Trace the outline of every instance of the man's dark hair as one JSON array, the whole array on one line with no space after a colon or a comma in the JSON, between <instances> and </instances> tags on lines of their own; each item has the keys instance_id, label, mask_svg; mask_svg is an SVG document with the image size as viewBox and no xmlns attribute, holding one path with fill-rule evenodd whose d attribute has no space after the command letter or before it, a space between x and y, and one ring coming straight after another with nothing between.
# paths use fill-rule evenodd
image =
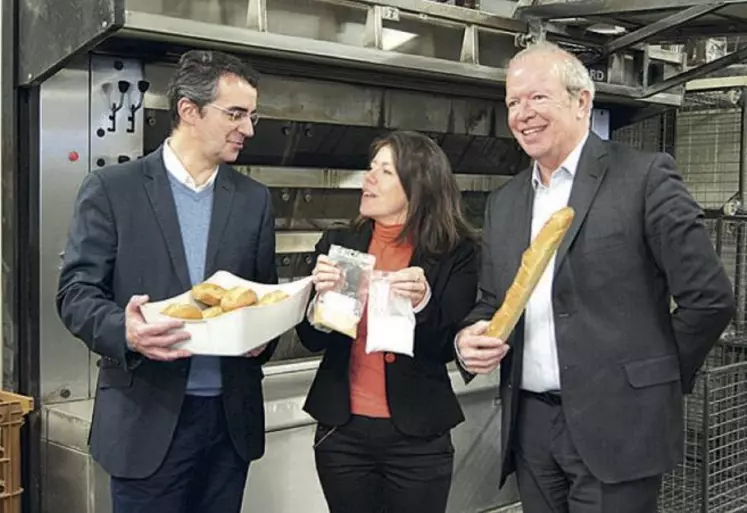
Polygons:
<instances>
[{"instance_id":1,"label":"man's dark hair","mask_svg":"<svg viewBox=\"0 0 747 513\"><path fill-rule=\"evenodd\" d=\"M454 249L463 239L476 237L474 230L465 217L462 204L462 197L448 158L441 148L430 138L417 132L409 131L395 131L376 140L371 147L371 160L382 147L389 147L392 151L395 167L409 204L407 215L399 240L411 242L416 250L428 255L436 255ZM354 225L359 226L368 220L360 217L354 221Z\"/></svg>"},{"instance_id":2,"label":"man's dark hair","mask_svg":"<svg viewBox=\"0 0 747 513\"><path fill-rule=\"evenodd\" d=\"M172 129L176 128L179 124L180 118L178 111L178 103L180 99L186 98L193 102L201 109L206 105L215 100L219 79L226 74L234 75L245 81L254 87L258 88L259 74L248 64L243 62L235 56L216 51L192 50L183 54L180 58L177 69L169 84L168 91L168 98Z\"/></svg>"}]
</instances>

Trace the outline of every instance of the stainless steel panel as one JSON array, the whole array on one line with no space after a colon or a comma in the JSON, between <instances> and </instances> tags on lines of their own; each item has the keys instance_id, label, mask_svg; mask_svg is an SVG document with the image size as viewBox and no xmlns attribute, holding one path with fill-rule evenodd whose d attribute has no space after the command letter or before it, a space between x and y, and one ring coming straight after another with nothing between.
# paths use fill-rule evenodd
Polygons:
<instances>
[{"instance_id":1,"label":"stainless steel panel","mask_svg":"<svg viewBox=\"0 0 747 513\"><path fill-rule=\"evenodd\" d=\"M130 125L131 107L140 101L137 83L142 77L142 70L138 62L100 57L95 57L90 61L86 58L61 71L44 83L41 89L40 128L40 177L41 243L40 269L41 395L44 404L92 397L96 375L94 361L83 343L71 337L58 318L54 302L61 259L78 187L90 168L116 163L120 159L133 159L142 154L143 110L135 112L134 123ZM120 94L118 82L125 80L131 84L127 94ZM111 119L112 105L120 106L113 124Z\"/></svg>"},{"instance_id":2,"label":"stainless steel panel","mask_svg":"<svg viewBox=\"0 0 747 513\"><path fill-rule=\"evenodd\" d=\"M481 11L510 19L513 18L517 3L515 0L479 0L479 7Z\"/></svg>"},{"instance_id":3,"label":"stainless steel panel","mask_svg":"<svg viewBox=\"0 0 747 513\"><path fill-rule=\"evenodd\" d=\"M240 27L224 26L192 20L128 10L125 14L125 27L119 32L123 37L164 42L244 51L255 55L302 59L306 66L322 63L354 68L383 70L387 72L440 80L455 81L495 88L505 82L505 69L450 61L431 57L401 54L368 48L363 48L327 41L300 38L252 30ZM681 94L660 93L641 100L639 88L600 83L598 87L600 99L606 98L618 102L628 102L633 104L658 103L677 105L681 102Z\"/></svg>"},{"instance_id":4,"label":"stainless steel panel","mask_svg":"<svg viewBox=\"0 0 747 513\"><path fill-rule=\"evenodd\" d=\"M0 167L2 179L2 191L0 207L2 214L2 224L0 236L0 253L3 265L2 282L0 289L0 320L3 336L0 345L0 384L6 390L17 390L14 377L15 367L15 329L13 320L17 307L14 303L14 286L12 276L14 267L6 263L5 254L12 255L17 242L12 239L16 232L9 224L16 217L5 213L13 211L14 204L12 191L16 167L15 102L14 78L15 72L15 61L14 40L15 20L14 3L5 1L0 4Z\"/></svg>"},{"instance_id":5,"label":"stainless steel panel","mask_svg":"<svg viewBox=\"0 0 747 513\"><path fill-rule=\"evenodd\" d=\"M276 253L280 254L284 254L308 252L313 252L315 246L321 237L322 232L276 232Z\"/></svg>"},{"instance_id":6,"label":"stainless steel panel","mask_svg":"<svg viewBox=\"0 0 747 513\"><path fill-rule=\"evenodd\" d=\"M89 492L90 498L89 503L92 507L89 513L107 513L111 511L110 477L101 467L100 465L91 459L89 467L89 476L92 484L89 488Z\"/></svg>"},{"instance_id":7,"label":"stainless steel panel","mask_svg":"<svg viewBox=\"0 0 747 513\"><path fill-rule=\"evenodd\" d=\"M498 12L498 6L493 6L492 12L460 8L427 0L263 0L269 31L304 37L324 38L324 34L349 31L352 39L360 40L360 31L356 27L334 26L334 19L348 21L354 18L354 11L358 12L358 23L362 30L368 6L383 6L391 19L413 16L434 23L465 23L510 32L522 32L526 30L526 24L511 17L505 6ZM126 9L189 19L198 19L212 23L239 26L246 26L248 3L259 4L245 0L194 0L187 2L176 0L125 0ZM318 29L327 23L327 31ZM253 19L260 17L254 12Z\"/></svg>"},{"instance_id":8,"label":"stainless steel panel","mask_svg":"<svg viewBox=\"0 0 747 513\"><path fill-rule=\"evenodd\" d=\"M479 63L486 66L502 68L507 68L508 63L516 52L515 42L515 36L513 35L488 29L479 29L478 32Z\"/></svg>"},{"instance_id":9,"label":"stainless steel panel","mask_svg":"<svg viewBox=\"0 0 747 513\"><path fill-rule=\"evenodd\" d=\"M260 86L259 110L262 118L339 124L359 126L375 126L378 120L382 100L380 91L375 88L347 84L338 82L313 80L262 74ZM167 84L176 68L172 66L160 64L145 64L145 76L151 85L145 97L145 109L168 110L168 100L166 96Z\"/></svg>"},{"instance_id":10,"label":"stainless steel panel","mask_svg":"<svg viewBox=\"0 0 747 513\"><path fill-rule=\"evenodd\" d=\"M19 11L18 20L19 44L19 82L23 84L40 83L68 63L71 58L82 55L108 35L117 29L122 20L123 10L123 2L113 0L69 0L65 2L65 8L61 10L59 0L25 0L17 2Z\"/></svg>"},{"instance_id":11,"label":"stainless steel panel","mask_svg":"<svg viewBox=\"0 0 747 513\"><path fill-rule=\"evenodd\" d=\"M355 69L382 70L389 74L402 74L481 86L488 93L490 86L504 81L506 61L515 50L513 37L527 33L527 25L521 21L474 9L466 9L425 0L322 0L299 2L292 0L200 0L76 0L76 9L63 16L52 9L50 0L23 1L24 20L21 24L26 52L23 62L43 70L23 76L37 81L64 64L65 60L103 43L107 51L121 47L122 39L156 40L169 44L235 49L258 55L298 59L307 67L312 61ZM548 36L582 46L597 47L606 41L591 32L550 25L545 27ZM636 87L610 87L602 82L599 93L612 101L641 100L641 91ZM661 93L643 101L678 105L682 95ZM366 27L377 35L372 48L366 48ZM501 43L489 45L483 50L480 45L497 36ZM366 18L370 8L381 15Z\"/></svg>"},{"instance_id":12,"label":"stainless steel panel","mask_svg":"<svg viewBox=\"0 0 747 513\"><path fill-rule=\"evenodd\" d=\"M137 87L144 77L142 63L136 60L94 55L91 58L90 93L90 168L95 169L127 160L133 160L143 155L144 97Z\"/></svg>"},{"instance_id":13,"label":"stainless steel panel","mask_svg":"<svg viewBox=\"0 0 747 513\"><path fill-rule=\"evenodd\" d=\"M510 137L506 121L507 117L505 107L502 103L476 100L450 98L441 96L423 94L418 92L387 90L384 97L385 115L386 126L390 128L476 135L489 135L499 137ZM495 120L495 134L490 132Z\"/></svg>"},{"instance_id":14,"label":"stainless steel panel","mask_svg":"<svg viewBox=\"0 0 747 513\"><path fill-rule=\"evenodd\" d=\"M488 81L492 83L505 81L505 70L465 64L414 55L399 55L374 49L355 47L327 41L299 38L270 33L263 33L237 27L223 26L191 20L127 10L125 27L121 34L144 39L184 43L192 45L209 42L214 47L250 50L255 54L302 58L308 63L315 61L371 67L384 67L390 71L434 77L447 77L465 79L471 82Z\"/></svg>"},{"instance_id":15,"label":"stainless steel panel","mask_svg":"<svg viewBox=\"0 0 747 513\"><path fill-rule=\"evenodd\" d=\"M281 513L300 511L314 513L327 511L314 466L312 445L314 422L302 409L303 402L318 365L316 361L271 364L267 366L264 384L267 418L267 451L262 459L252 464L245 492L244 511L261 511L269 513ZM455 448L455 470L449 507L449 513L465 513L491 511L511 511L502 508L515 502L517 495L513 481L500 492L497 487L500 431L498 420L500 409L494 402L497 385L497 374L480 377L466 387L452 365L450 373L455 390L463 407L467 421L453 431L452 438ZM86 467L80 463L80 445L86 438L90 419L92 400L45 407L49 420L45 435L48 454L53 454L55 459L45 458L45 490L49 490L58 505L68 496L80 503L80 498L87 495L88 501L84 509L68 510L83 513L110 513L108 479L98 465L88 458ZM52 508L44 513L59 513Z\"/></svg>"},{"instance_id":16,"label":"stainless steel panel","mask_svg":"<svg viewBox=\"0 0 747 513\"><path fill-rule=\"evenodd\" d=\"M436 2L429 0L356 0L363 4L384 6L399 11L400 15L404 13L412 13L425 20L433 20L466 23L509 32L522 32L526 30L526 26L520 20L512 19L504 5L503 14L485 9L467 9L443 3ZM342 3L346 0L323 0L329 2Z\"/></svg>"},{"instance_id":17,"label":"stainless steel panel","mask_svg":"<svg viewBox=\"0 0 747 513\"><path fill-rule=\"evenodd\" d=\"M234 166L238 171L249 176L271 188L347 189L361 189L366 170L321 169L315 168L292 168L268 166ZM504 184L512 176L455 174L455 178L461 191L472 191L489 192Z\"/></svg>"},{"instance_id":18,"label":"stainless steel panel","mask_svg":"<svg viewBox=\"0 0 747 513\"><path fill-rule=\"evenodd\" d=\"M93 412L93 399L84 399L45 406L43 410L44 414L44 426L42 437L56 444L78 451L88 452L88 434Z\"/></svg>"},{"instance_id":19,"label":"stainless steel panel","mask_svg":"<svg viewBox=\"0 0 747 513\"><path fill-rule=\"evenodd\" d=\"M324 500L316 473L312 446L315 427L310 425L267 434L267 450L264 457L252 465L246 487L242 512L259 511L268 513L295 512L321 513L329 511Z\"/></svg>"},{"instance_id":20,"label":"stainless steel panel","mask_svg":"<svg viewBox=\"0 0 747 513\"><path fill-rule=\"evenodd\" d=\"M407 91L371 86L355 85L329 80L317 80L266 74L261 78L259 108L262 118L341 125L379 127L419 130L446 133L503 137L511 137L507 126L505 106L502 102L461 97L440 95L418 91ZM145 107L149 109L168 110L167 85L175 67L158 63L145 65L145 76L151 85L145 97Z\"/></svg>"},{"instance_id":21,"label":"stainless steel panel","mask_svg":"<svg viewBox=\"0 0 747 513\"><path fill-rule=\"evenodd\" d=\"M89 468L92 464L92 460L87 452L81 452L64 446L49 442L44 442L42 452L43 457L42 470L43 476L42 480L43 486L42 513L94 513L90 507L90 493Z\"/></svg>"},{"instance_id":22,"label":"stainless steel panel","mask_svg":"<svg viewBox=\"0 0 747 513\"><path fill-rule=\"evenodd\" d=\"M89 352L83 343L73 338L61 323L56 312L55 301L62 252L65 246L69 224L78 187L89 169L89 130L88 126L89 88L88 62L86 58L57 73L43 84L40 95L40 223L40 353L41 399L43 404L89 397Z\"/></svg>"},{"instance_id":23,"label":"stainless steel panel","mask_svg":"<svg viewBox=\"0 0 747 513\"><path fill-rule=\"evenodd\" d=\"M92 55L90 62L90 103L89 120L90 156L89 169L95 169L129 160L133 160L143 155L144 115L144 95L138 87L143 79L143 70L141 61L106 56ZM89 360L89 397L95 396L98 373L98 355L91 354ZM126 91L122 93L119 86L127 84Z\"/></svg>"}]
</instances>

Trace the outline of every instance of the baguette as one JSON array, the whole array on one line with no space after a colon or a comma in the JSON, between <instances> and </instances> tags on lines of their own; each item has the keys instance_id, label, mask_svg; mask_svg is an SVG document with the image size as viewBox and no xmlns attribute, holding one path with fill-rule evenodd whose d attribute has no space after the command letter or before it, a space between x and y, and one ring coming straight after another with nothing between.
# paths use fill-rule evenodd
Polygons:
<instances>
[{"instance_id":1,"label":"baguette","mask_svg":"<svg viewBox=\"0 0 747 513\"><path fill-rule=\"evenodd\" d=\"M557 211L550 217L528 249L522 255L521 264L512 284L507 291L501 307L495 312L487 329L485 335L506 341L522 314L533 291L557 250L569 228L574 217L574 210L570 207L565 207Z\"/></svg>"}]
</instances>

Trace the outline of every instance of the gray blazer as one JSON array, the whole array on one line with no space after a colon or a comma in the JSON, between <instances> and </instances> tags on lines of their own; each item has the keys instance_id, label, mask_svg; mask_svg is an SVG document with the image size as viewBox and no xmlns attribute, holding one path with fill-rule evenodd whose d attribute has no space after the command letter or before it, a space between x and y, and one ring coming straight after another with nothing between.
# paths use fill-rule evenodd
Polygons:
<instances>
[{"instance_id":1,"label":"gray blazer","mask_svg":"<svg viewBox=\"0 0 747 513\"><path fill-rule=\"evenodd\" d=\"M564 414L572 437L586 466L600 481L614 483L665 473L681 459L683 430L682 413L683 393L692 390L695 375L735 312L735 301L730 283L706 231L701 210L686 189L669 154L644 153L590 134L581 156L569 202L577 214L556 258L553 301ZM491 194L486 208L481 276L481 299L463 324L490 318L500 304L520 264L521 255L529 244L533 195L529 168ZM522 318L509 340L512 347L501 366L502 432L503 463L501 485L514 469L512 449L521 379L524 327ZM679 307L670 314L670 295Z\"/></svg>"},{"instance_id":2,"label":"gray blazer","mask_svg":"<svg viewBox=\"0 0 747 513\"><path fill-rule=\"evenodd\" d=\"M134 294L147 294L156 301L182 293L191 287L176 210L160 148L144 158L90 173L81 186L75 208L59 282L57 308L64 325L94 352L102 356L90 436L92 455L110 475L126 478L148 477L160 465L170 444L185 393L190 360L184 359L169 363L152 361L126 349L123 307ZM274 220L269 189L228 166L221 166L216 179L205 272L207 277L218 270L225 270L250 280L277 284L275 258ZM239 454L248 461L260 457L264 450L264 418L261 365L271 357L274 344L258 358L222 358L223 400L231 437Z\"/></svg>"}]
</instances>

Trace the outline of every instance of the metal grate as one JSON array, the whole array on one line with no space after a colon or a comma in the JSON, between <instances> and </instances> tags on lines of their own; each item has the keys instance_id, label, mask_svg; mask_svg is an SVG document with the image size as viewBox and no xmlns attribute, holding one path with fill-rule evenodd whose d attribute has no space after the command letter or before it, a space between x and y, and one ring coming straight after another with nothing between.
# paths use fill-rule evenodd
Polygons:
<instances>
[{"instance_id":1,"label":"metal grate","mask_svg":"<svg viewBox=\"0 0 747 513\"><path fill-rule=\"evenodd\" d=\"M673 116L667 114L650 118L613 132L611 138L642 150L671 152L676 159L680 173L694 198L707 212L706 225L714 245L733 284L738 304L737 314L700 372L694 392L685 398L684 406L683 461L664 478L659 499L659 512L664 513L730 513L747 512L747 215L726 216L724 212L737 212L739 193L740 158L742 130L742 110L739 104L739 94L733 91L716 91L706 93L687 93L683 106Z\"/></svg>"},{"instance_id":2,"label":"metal grate","mask_svg":"<svg viewBox=\"0 0 747 513\"><path fill-rule=\"evenodd\" d=\"M747 512L747 334L745 330L745 280L747 276L747 218L720 217L706 219L706 225L714 245L734 286L739 305L737 315L725 332L720 343L712 350L698 378L694 392L684 398L684 458L677 468L664 477L659 500L659 513L730 513Z\"/></svg>"},{"instance_id":3,"label":"metal grate","mask_svg":"<svg viewBox=\"0 0 747 513\"><path fill-rule=\"evenodd\" d=\"M720 209L736 197L739 186L741 125L741 109L738 104L739 94L734 91L716 91L712 92L687 93L683 105L677 110L675 132L675 156L679 170L691 193L704 209Z\"/></svg>"},{"instance_id":4,"label":"metal grate","mask_svg":"<svg viewBox=\"0 0 747 513\"><path fill-rule=\"evenodd\" d=\"M612 132L611 139L628 145L639 150L659 152L664 151L666 141L664 141L663 131L665 120L665 116L659 115L620 128Z\"/></svg>"},{"instance_id":5,"label":"metal grate","mask_svg":"<svg viewBox=\"0 0 747 513\"><path fill-rule=\"evenodd\" d=\"M747 218L723 217L719 219L708 219L707 224L716 248L727 274L733 285L737 303L737 313L725 331L723 339L727 341L734 341L747 340Z\"/></svg>"},{"instance_id":6,"label":"metal grate","mask_svg":"<svg viewBox=\"0 0 747 513\"><path fill-rule=\"evenodd\" d=\"M747 360L747 346L723 344L716 347L698 378L695 392L685 398L684 459L674 471L666 475L663 481L659 501L659 513L733 513L747 511Z\"/></svg>"}]
</instances>

